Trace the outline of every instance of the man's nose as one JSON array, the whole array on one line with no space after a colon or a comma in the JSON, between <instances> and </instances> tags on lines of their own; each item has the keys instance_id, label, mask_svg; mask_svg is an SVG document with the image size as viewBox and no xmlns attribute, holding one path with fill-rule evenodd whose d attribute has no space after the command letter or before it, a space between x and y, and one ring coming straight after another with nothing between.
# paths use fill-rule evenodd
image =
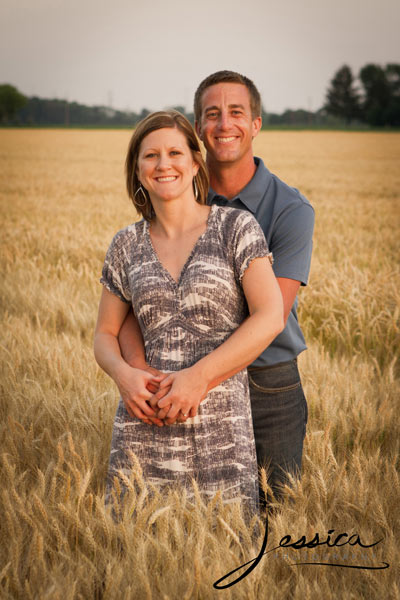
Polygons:
<instances>
[{"instance_id":1,"label":"man's nose","mask_svg":"<svg viewBox=\"0 0 400 600\"><path fill-rule=\"evenodd\" d=\"M228 113L223 111L220 113L219 124L220 129L224 130L229 129L231 123L230 121L230 117Z\"/></svg>"}]
</instances>

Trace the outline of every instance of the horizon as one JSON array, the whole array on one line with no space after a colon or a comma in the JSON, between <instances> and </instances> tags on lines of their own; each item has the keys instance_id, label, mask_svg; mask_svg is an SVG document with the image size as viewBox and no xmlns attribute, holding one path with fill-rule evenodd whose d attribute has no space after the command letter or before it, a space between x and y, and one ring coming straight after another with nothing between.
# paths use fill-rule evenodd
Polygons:
<instances>
[{"instance_id":1,"label":"horizon","mask_svg":"<svg viewBox=\"0 0 400 600\"><path fill-rule=\"evenodd\" d=\"M238 0L222 1L215 5L209 0L203 2L202 9L179 0L173 0L168 4L155 0L150 8L132 0L118 0L112 5L105 0L36 0L34 4L27 0L2 0L0 25L0 77L28 96L63 100L91 106L103 106L126 112L140 112L144 107L151 111L171 106L183 106L186 112L192 112L192 98L199 82L209 74L221 69L228 69L243 73L253 80L260 91L265 112L278 114L288 110L307 110L315 113L324 103L326 90L335 72L344 64L348 64L356 77L361 66L370 63L383 64L400 62L397 27L400 20L400 4L394 0L367 0L360 6L359 0L327 0L322 4L317 0L307 0L301 6L293 0L284 0L278 5L252 0L244 8Z\"/></svg>"}]
</instances>

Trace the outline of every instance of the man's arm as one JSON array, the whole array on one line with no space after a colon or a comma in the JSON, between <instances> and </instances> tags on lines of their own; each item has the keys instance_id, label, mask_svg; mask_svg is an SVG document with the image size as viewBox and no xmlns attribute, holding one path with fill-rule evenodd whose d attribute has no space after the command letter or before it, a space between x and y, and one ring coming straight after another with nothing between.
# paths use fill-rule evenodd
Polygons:
<instances>
[{"instance_id":1,"label":"man's arm","mask_svg":"<svg viewBox=\"0 0 400 600\"><path fill-rule=\"evenodd\" d=\"M270 246L274 259L274 264L273 268L281 291L283 300L285 326L301 284L306 285L307 283L310 266L312 247L312 240L314 225L314 211L311 205L305 201L295 206L294 210L286 210L279 218L272 238Z\"/></svg>"},{"instance_id":2,"label":"man's arm","mask_svg":"<svg viewBox=\"0 0 400 600\"><path fill-rule=\"evenodd\" d=\"M300 281L295 280L281 277L277 277L277 281L281 291L282 295L284 311L284 323L286 326L286 323L300 286Z\"/></svg>"},{"instance_id":3,"label":"man's arm","mask_svg":"<svg viewBox=\"0 0 400 600\"><path fill-rule=\"evenodd\" d=\"M143 370L153 375L157 376L166 375L157 370L146 363L143 339L138 322L131 307L119 332L118 338L121 354L125 362L134 368ZM150 381L146 387L152 394L156 394L159 388L155 383ZM156 425L161 425L163 422L156 417L148 416L149 420ZM159 396L161 398L168 393L169 388L165 388ZM152 406L153 410L156 407Z\"/></svg>"},{"instance_id":4,"label":"man's arm","mask_svg":"<svg viewBox=\"0 0 400 600\"><path fill-rule=\"evenodd\" d=\"M118 340L120 347L122 356L129 365L135 368L139 368L145 370L148 366L145 359L144 343L138 322L133 313L132 307L130 309L124 321L118 336Z\"/></svg>"},{"instance_id":5,"label":"man's arm","mask_svg":"<svg viewBox=\"0 0 400 600\"><path fill-rule=\"evenodd\" d=\"M97 322L94 339L95 358L99 365L116 383L128 412L132 417L136 417L150 424L154 422L162 426L161 420L157 419L154 410L146 403L151 397L151 393L147 387L152 380L157 385L161 378L157 378L143 370L129 366L123 359L121 355L117 337L128 310L128 305L107 289L103 288L100 302Z\"/></svg>"},{"instance_id":6,"label":"man's arm","mask_svg":"<svg viewBox=\"0 0 400 600\"><path fill-rule=\"evenodd\" d=\"M132 367L144 370L157 376L163 374L146 363L143 339L139 325L132 309L130 309L121 328L118 338L122 356L127 363Z\"/></svg>"},{"instance_id":7,"label":"man's arm","mask_svg":"<svg viewBox=\"0 0 400 600\"><path fill-rule=\"evenodd\" d=\"M297 205L291 210L287 209L277 219L271 240L269 242L269 248L273 255L274 260L273 269L279 282L285 280L281 287L283 296L294 294L291 303L292 307L295 297L294 286L301 284L306 285L308 280L312 249L312 240L314 225L314 211L311 205L305 202Z\"/></svg>"}]
</instances>

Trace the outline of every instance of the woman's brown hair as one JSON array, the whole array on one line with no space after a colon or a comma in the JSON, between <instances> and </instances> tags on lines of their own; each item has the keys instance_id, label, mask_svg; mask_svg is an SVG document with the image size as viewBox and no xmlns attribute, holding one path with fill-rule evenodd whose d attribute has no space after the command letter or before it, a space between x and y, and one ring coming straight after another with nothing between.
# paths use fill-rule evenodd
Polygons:
<instances>
[{"instance_id":1,"label":"woman's brown hair","mask_svg":"<svg viewBox=\"0 0 400 600\"><path fill-rule=\"evenodd\" d=\"M198 165L199 169L195 179L198 193L196 199L199 204L205 204L207 197L209 185L209 179L207 169L202 156L198 139L189 121L180 113L174 110L160 111L152 113L140 122L135 129L129 144L125 165L127 191L138 213L140 214L149 222L154 215L154 212L148 192L142 187L137 175L137 164L140 147L143 140L148 134L156 130L164 128L176 128L183 133L190 149L194 160ZM143 192L139 191L140 185Z\"/></svg>"}]
</instances>

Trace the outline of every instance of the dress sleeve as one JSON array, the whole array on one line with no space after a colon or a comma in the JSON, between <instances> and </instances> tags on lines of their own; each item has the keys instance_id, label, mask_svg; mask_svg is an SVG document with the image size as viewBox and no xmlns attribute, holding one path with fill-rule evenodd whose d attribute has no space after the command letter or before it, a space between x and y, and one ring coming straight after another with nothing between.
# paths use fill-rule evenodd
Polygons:
<instances>
[{"instance_id":1,"label":"dress sleeve","mask_svg":"<svg viewBox=\"0 0 400 600\"><path fill-rule=\"evenodd\" d=\"M272 254L268 248L263 231L254 217L249 213L245 211L239 211L239 215L236 224L234 235L234 261L236 274L240 283L246 270L255 258L267 257L272 265L273 261Z\"/></svg>"},{"instance_id":2,"label":"dress sleeve","mask_svg":"<svg viewBox=\"0 0 400 600\"><path fill-rule=\"evenodd\" d=\"M102 271L102 275L100 281L110 292L114 294L124 302L131 303L131 293L128 275L130 248L129 232L126 230L122 230L115 235L108 249L105 259Z\"/></svg>"}]
</instances>

